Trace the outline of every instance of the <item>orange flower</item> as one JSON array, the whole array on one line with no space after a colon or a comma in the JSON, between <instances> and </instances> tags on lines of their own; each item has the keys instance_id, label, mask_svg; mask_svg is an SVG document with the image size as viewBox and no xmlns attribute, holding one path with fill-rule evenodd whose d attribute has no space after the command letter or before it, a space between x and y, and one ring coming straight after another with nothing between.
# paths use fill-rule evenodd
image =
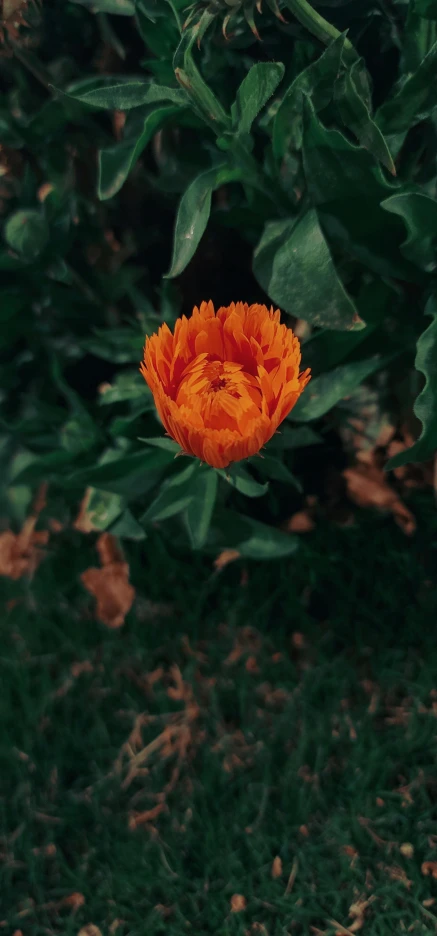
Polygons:
<instances>
[{"instance_id":1,"label":"orange flower","mask_svg":"<svg viewBox=\"0 0 437 936\"><path fill-rule=\"evenodd\" d=\"M194 308L191 318L182 317L176 321L173 335L166 323L146 341L141 371L153 394L157 410L167 432L181 447L184 452L195 456L215 468L223 468L258 452L272 436L295 404L310 378L309 370L299 374L301 356L299 339L280 320L280 312L258 304L234 303L215 312L211 301Z\"/></svg>"}]
</instances>

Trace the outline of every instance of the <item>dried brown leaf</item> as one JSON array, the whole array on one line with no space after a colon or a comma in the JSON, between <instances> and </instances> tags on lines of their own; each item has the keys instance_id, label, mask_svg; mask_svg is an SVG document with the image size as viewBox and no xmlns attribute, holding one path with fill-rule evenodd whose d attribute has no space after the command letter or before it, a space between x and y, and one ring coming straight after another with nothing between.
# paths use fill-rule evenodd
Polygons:
<instances>
[{"instance_id":1,"label":"dried brown leaf","mask_svg":"<svg viewBox=\"0 0 437 936\"><path fill-rule=\"evenodd\" d=\"M214 565L217 570L221 570L230 563L240 558L240 554L237 550L233 549L225 549L218 555L214 561Z\"/></svg>"},{"instance_id":2,"label":"dried brown leaf","mask_svg":"<svg viewBox=\"0 0 437 936\"><path fill-rule=\"evenodd\" d=\"M283 868L281 856L277 855L274 859L272 864L271 875L273 879L277 879L281 877L283 872Z\"/></svg>"},{"instance_id":3,"label":"dried brown leaf","mask_svg":"<svg viewBox=\"0 0 437 936\"><path fill-rule=\"evenodd\" d=\"M307 508L297 512L287 521L286 528L289 532L298 533L304 533L311 532L315 527L315 522L311 515L310 511Z\"/></svg>"},{"instance_id":4,"label":"dried brown leaf","mask_svg":"<svg viewBox=\"0 0 437 936\"><path fill-rule=\"evenodd\" d=\"M115 538L111 534L105 533L99 537L96 545L102 565L102 569L90 568L81 574L81 580L84 586L97 600L96 617L112 630L122 626L135 598L135 590L129 582L129 566L123 559L122 554Z\"/></svg>"},{"instance_id":5,"label":"dried brown leaf","mask_svg":"<svg viewBox=\"0 0 437 936\"><path fill-rule=\"evenodd\" d=\"M414 516L399 497L396 492L389 484L382 470L372 465L360 465L343 471L343 477L345 478L349 497L360 507L373 507L379 510L391 512L399 526L407 535L411 535L416 529L416 522Z\"/></svg>"},{"instance_id":6,"label":"dried brown leaf","mask_svg":"<svg viewBox=\"0 0 437 936\"><path fill-rule=\"evenodd\" d=\"M82 927L76 936L102 936L101 931L97 926L92 923L89 923Z\"/></svg>"},{"instance_id":7,"label":"dried brown leaf","mask_svg":"<svg viewBox=\"0 0 437 936\"><path fill-rule=\"evenodd\" d=\"M234 894L231 898L231 913L238 913L243 911L246 909L247 903L246 899L243 895L239 894Z\"/></svg>"}]
</instances>

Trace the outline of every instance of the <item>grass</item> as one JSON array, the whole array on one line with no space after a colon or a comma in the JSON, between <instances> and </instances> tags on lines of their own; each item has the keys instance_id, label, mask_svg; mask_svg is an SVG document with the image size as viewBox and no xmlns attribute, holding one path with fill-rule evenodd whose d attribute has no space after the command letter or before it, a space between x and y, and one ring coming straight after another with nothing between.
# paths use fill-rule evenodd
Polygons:
<instances>
[{"instance_id":1,"label":"grass","mask_svg":"<svg viewBox=\"0 0 437 936\"><path fill-rule=\"evenodd\" d=\"M123 630L110 632L92 618L92 603L77 583L80 572L95 561L92 543L79 535L63 535L30 584L2 582L9 609L1 624L1 820L0 865L3 895L0 924L6 934L76 934L91 922L106 936L177 936L188 932L226 936L364 932L365 936L437 932L437 881L424 874L423 862L437 861L436 696L435 575L437 516L428 498L419 496L414 507L420 518L418 534L410 541L389 520L363 515L354 529L321 528L304 541L298 557L275 564L248 564L245 577L238 562L217 576L203 560L171 556L159 538L131 551L131 575L139 596ZM246 898L242 912L231 911L233 894ZM272 877L274 857L280 857L281 875ZM149 744L141 765L133 758Z\"/></svg>"}]
</instances>

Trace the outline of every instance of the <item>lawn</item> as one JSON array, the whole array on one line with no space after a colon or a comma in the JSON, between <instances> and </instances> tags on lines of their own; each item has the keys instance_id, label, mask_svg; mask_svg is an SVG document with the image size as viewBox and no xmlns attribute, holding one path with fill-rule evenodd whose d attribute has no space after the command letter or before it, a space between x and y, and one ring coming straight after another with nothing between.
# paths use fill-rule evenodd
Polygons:
<instances>
[{"instance_id":1,"label":"lawn","mask_svg":"<svg viewBox=\"0 0 437 936\"><path fill-rule=\"evenodd\" d=\"M92 600L79 583L80 572L96 562L93 540L78 533L53 535L46 557L30 583L1 581L8 610L2 620L1 651L1 931L7 934L74 934L132 936L195 934L283 936L287 934L362 934L435 933L437 928L437 736L437 675L435 563L437 515L428 495L418 493L412 500L419 530L409 539L388 519L364 513L356 526L341 528L322 523L305 538L296 557L266 564L233 562L219 574L205 558L169 554L158 533L127 552L138 598L123 628L111 632L95 619Z\"/></svg>"}]
</instances>

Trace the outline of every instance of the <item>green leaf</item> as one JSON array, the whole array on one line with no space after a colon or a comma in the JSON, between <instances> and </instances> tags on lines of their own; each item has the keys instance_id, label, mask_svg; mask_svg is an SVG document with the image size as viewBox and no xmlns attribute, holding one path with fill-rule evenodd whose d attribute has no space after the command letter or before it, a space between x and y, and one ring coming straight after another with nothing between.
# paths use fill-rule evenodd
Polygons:
<instances>
[{"instance_id":1,"label":"green leaf","mask_svg":"<svg viewBox=\"0 0 437 936\"><path fill-rule=\"evenodd\" d=\"M277 559L295 553L299 544L298 537L283 532L273 527L227 509L223 508L215 512L213 523L210 528L207 544L210 550L216 551L227 549L234 549L238 551L241 557L257 560Z\"/></svg>"},{"instance_id":2,"label":"green leaf","mask_svg":"<svg viewBox=\"0 0 437 936\"><path fill-rule=\"evenodd\" d=\"M338 79L335 86L335 96L343 122L355 135L362 146L369 150L392 174L396 176L396 169L386 141L381 131L372 118L367 104L358 91L361 67L361 62L356 62L349 71Z\"/></svg>"},{"instance_id":3,"label":"green leaf","mask_svg":"<svg viewBox=\"0 0 437 936\"><path fill-rule=\"evenodd\" d=\"M339 131L326 129L317 117L307 98L305 107L303 159L305 175L310 196L319 209L319 216L332 244L343 252L356 257L362 263L378 274L415 282L421 277L420 271L401 255L400 246L405 237L400 221L383 210L380 202L399 191L399 185L388 181L373 156L365 149L354 145Z\"/></svg>"},{"instance_id":4,"label":"green leaf","mask_svg":"<svg viewBox=\"0 0 437 936\"><path fill-rule=\"evenodd\" d=\"M163 483L159 493L149 506L144 514L141 518L141 522L148 524L162 521L183 512L190 505L195 493L195 488L192 482L193 476L196 472L197 464L194 462L177 474Z\"/></svg>"},{"instance_id":5,"label":"green leaf","mask_svg":"<svg viewBox=\"0 0 437 936\"><path fill-rule=\"evenodd\" d=\"M144 79L131 79L122 80L118 77L112 78L112 84L108 83L108 77L98 81L91 79L91 88L71 92L54 88L59 94L97 109L122 110L124 111L160 100L166 100L166 97L155 97L157 86ZM177 90L163 88L163 92L170 91L177 95L183 93Z\"/></svg>"},{"instance_id":6,"label":"green leaf","mask_svg":"<svg viewBox=\"0 0 437 936\"><path fill-rule=\"evenodd\" d=\"M224 163L197 176L191 183L183 195L179 205L174 234L173 253L171 267L165 277L170 278L179 276L193 257L207 225L211 209L212 192L225 182L240 177L239 171L231 170Z\"/></svg>"},{"instance_id":7,"label":"green leaf","mask_svg":"<svg viewBox=\"0 0 437 936\"><path fill-rule=\"evenodd\" d=\"M163 472L173 460L173 455L167 452L143 450L129 455L120 455L116 451L113 459L95 467L83 469L72 474L68 479L68 485L74 487L93 486L103 490L124 495L128 501L146 493L154 487Z\"/></svg>"},{"instance_id":8,"label":"green leaf","mask_svg":"<svg viewBox=\"0 0 437 936\"><path fill-rule=\"evenodd\" d=\"M144 336L138 329L138 332L128 328L122 328L118 329L95 329L95 336L81 341L82 348L98 357L113 363L121 364L134 363L138 365L142 357L144 342Z\"/></svg>"},{"instance_id":9,"label":"green leaf","mask_svg":"<svg viewBox=\"0 0 437 936\"><path fill-rule=\"evenodd\" d=\"M334 406L350 394L368 377L383 366L386 360L379 355L374 355L373 357L360 361L342 365L311 380L304 393L299 399L292 411L289 418L300 422L305 422L319 418L329 411Z\"/></svg>"},{"instance_id":10,"label":"green leaf","mask_svg":"<svg viewBox=\"0 0 437 936\"><path fill-rule=\"evenodd\" d=\"M63 448L70 454L75 455L88 451L95 445L98 439L98 435L97 430L90 416L85 420L79 415L73 415L64 425L60 432L60 442Z\"/></svg>"},{"instance_id":11,"label":"green leaf","mask_svg":"<svg viewBox=\"0 0 437 936\"><path fill-rule=\"evenodd\" d=\"M192 548L196 550L203 548L207 538L216 500L218 481L217 472L208 466L199 464L196 477L195 493L184 515L184 522Z\"/></svg>"},{"instance_id":12,"label":"green leaf","mask_svg":"<svg viewBox=\"0 0 437 936\"><path fill-rule=\"evenodd\" d=\"M120 190L144 149L155 134L165 123L179 112L180 107L171 105L157 108L143 117L138 117L135 113L135 130L130 129L128 138L113 146L99 151L98 164L99 168L98 185L98 196L101 201L112 197Z\"/></svg>"},{"instance_id":13,"label":"green leaf","mask_svg":"<svg viewBox=\"0 0 437 936\"><path fill-rule=\"evenodd\" d=\"M182 87L191 97L198 113L217 133L230 128L230 119L223 107L203 78L195 65L191 50L197 38L197 32L195 28L190 28L183 31L180 42L174 56L173 66L177 80Z\"/></svg>"},{"instance_id":14,"label":"green leaf","mask_svg":"<svg viewBox=\"0 0 437 936\"><path fill-rule=\"evenodd\" d=\"M248 497L254 498L263 496L268 491L269 483L261 484L254 479L243 465L235 463L230 466L226 469L216 469L218 474L229 484L241 493Z\"/></svg>"},{"instance_id":15,"label":"green leaf","mask_svg":"<svg viewBox=\"0 0 437 936\"><path fill-rule=\"evenodd\" d=\"M365 327L352 301L338 277L315 210L310 209L296 220L273 222L266 225L263 235L254 253L253 269L258 282L276 304L286 311L315 325L332 329L347 330Z\"/></svg>"},{"instance_id":16,"label":"green leaf","mask_svg":"<svg viewBox=\"0 0 437 936\"><path fill-rule=\"evenodd\" d=\"M379 166L369 152L350 143L343 134L336 130L328 130L317 117L308 97L304 107L304 129L303 152L305 174L311 196L317 205L345 199L345 192L348 200L365 195L368 201L371 198L380 200L398 190L398 186L389 183L385 178Z\"/></svg>"},{"instance_id":17,"label":"green leaf","mask_svg":"<svg viewBox=\"0 0 437 936\"><path fill-rule=\"evenodd\" d=\"M437 77L437 41L424 58L414 74L409 77L392 98L387 100L379 109L376 115L376 122L384 134L398 133L409 130L413 126L430 115L436 104L435 85Z\"/></svg>"},{"instance_id":18,"label":"green leaf","mask_svg":"<svg viewBox=\"0 0 437 936\"><path fill-rule=\"evenodd\" d=\"M399 216L404 220L408 233L408 237L402 245L402 250L406 257L427 272L431 272L437 268L437 201L422 192L411 192L394 195L382 202L382 208Z\"/></svg>"},{"instance_id":19,"label":"green leaf","mask_svg":"<svg viewBox=\"0 0 437 936\"><path fill-rule=\"evenodd\" d=\"M301 492L302 489L300 483L280 459L271 455L266 455L263 450L262 457L252 461L261 475L270 479L291 485Z\"/></svg>"},{"instance_id":20,"label":"green leaf","mask_svg":"<svg viewBox=\"0 0 437 936\"><path fill-rule=\"evenodd\" d=\"M283 77L285 69L283 63L269 62L253 64L237 91L236 100L232 110L233 121L238 133L245 134L249 133L253 122L275 91Z\"/></svg>"},{"instance_id":21,"label":"green leaf","mask_svg":"<svg viewBox=\"0 0 437 936\"><path fill-rule=\"evenodd\" d=\"M39 256L47 245L49 234L48 227L45 219L39 211L30 209L16 211L8 218L4 230L4 237L9 247L17 253L24 261L31 262Z\"/></svg>"},{"instance_id":22,"label":"green leaf","mask_svg":"<svg viewBox=\"0 0 437 936\"><path fill-rule=\"evenodd\" d=\"M304 95L310 95L315 111L321 110L329 104L333 96L334 83L340 69L342 52L346 34L342 34L330 44L320 57L301 72L294 80L286 92L274 118L272 140L274 156L278 161L282 160L289 148L299 149L301 145L302 131L302 103Z\"/></svg>"},{"instance_id":23,"label":"green leaf","mask_svg":"<svg viewBox=\"0 0 437 936\"><path fill-rule=\"evenodd\" d=\"M320 444L324 441L321 436L309 427L305 426L293 427L293 428L283 423L280 430L278 430L267 445L266 450L268 452L290 450L298 449L314 445Z\"/></svg>"},{"instance_id":24,"label":"green leaf","mask_svg":"<svg viewBox=\"0 0 437 936\"><path fill-rule=\"evenodd\" d=\"M134 0L70 0L74 3L85 7L95 14L100 13L106 13L127 16L133 16L135 12L135 7Z\"/></svg>"},{"instance_id":25,"label":"green leaf","mask_svg":"<svg viewBox=\"0 0 437 936\"><path fill-rule=\"evenodd\" d=\"M110 528L111 534L117 537L139 541L146 539L147 535L144 529L135 519L129 508L126 508Z\"/></svg>"},{"instance_id":26,"label":"green leaf","mask_svg":"<svg viewBox=\"0 0 437 936\"><path fill-rule=\"evenodd\" d=\"M165 437L155 437L150 438L139 438L139 441L143 442L149 445L160 449L167 452L171 453L176 456L181 454L181 449L178 443L169 438Z\"/></svg>"},{"instance_id":27,"label":"green leaf","mask_svg":"<svg viewBox=\"0 0 437 936\"><path fill-rule=\"evenodd\" d=\"M414 0L414 12L421 17L426 19L437 20L437 0Z\"/></svg>"},{"instance_id":28,"label":"green leaf","mask_svg":"<svg viewBox=\"0 0 437 936\"><path fill-rule=\"evenodd\" d=\"M100 394L99 401L101 405L107 405L129 400L145 399L150 396L153 402L152 395L142 376L138 370L133 371L129 370L117 374L112 385L104 385Z\"/></svg>"},{"instance_id":29,"label":"green leaf","mask_svg":"<svg viewBox=\"0 0 437 936\"><path fill-rule=\"evenodd\" d=\"M417 352L415 362L415 368L425 376L425 386L417 398L414 407L415 414L422 424L422 431L418 440L408 450L401 452L390 459L385 466L385 470L391 470L411 462L425 461L433 457L437 450L437 297L431 296L424 312L432 317L432 322L420 337L417 343Z\"/></svg>"}]
</instances>

